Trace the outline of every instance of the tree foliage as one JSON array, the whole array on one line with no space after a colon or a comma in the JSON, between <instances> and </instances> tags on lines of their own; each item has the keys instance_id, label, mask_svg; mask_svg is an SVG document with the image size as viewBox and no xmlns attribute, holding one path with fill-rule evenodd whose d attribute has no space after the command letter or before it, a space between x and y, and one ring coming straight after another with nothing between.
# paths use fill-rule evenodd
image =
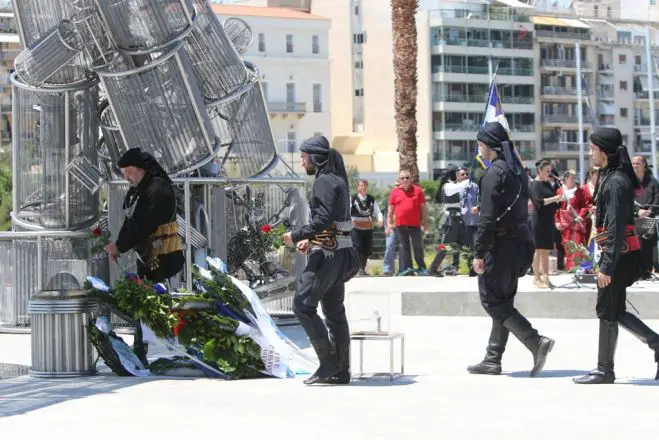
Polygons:
<instances>
[{"instance_id":1,"label":"tree foliage","mask_svg":"<svg viewBox=\"0 0 659 440\"><path fill-rule=\"evenodd\" d=\"M11 224L10 213L12 209L12 176L11 172L10 159L8 154L0 154L0 231L11 230Z\"/></svg>"}]
</instances>

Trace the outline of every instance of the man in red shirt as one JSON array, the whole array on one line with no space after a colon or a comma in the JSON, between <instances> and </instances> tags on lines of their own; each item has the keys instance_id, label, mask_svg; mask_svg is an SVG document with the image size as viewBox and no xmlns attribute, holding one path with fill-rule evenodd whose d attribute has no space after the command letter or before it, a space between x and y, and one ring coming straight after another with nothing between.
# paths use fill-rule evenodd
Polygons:
<instances>
[{"instance_id":1,"label":"man in red shirt","mask_svg":"<svg viewBox=\"0 0 659 440\"><path fill-rule=\"evenodd\" d=\"M408 274L412 267L410 240L414 251L414 255L418 268L423 275L426 271L421 227L423 223L423 231L428 232L428 213L423 190L417 185L412 183L409 172L403 169L399 175L400 186L392 190L389 197L389 206L387 218L387 226L389 230L394 229L393 222L395 218L395 231L402 246L401 253L399 274Z\"/></svg>"}]
</instances>

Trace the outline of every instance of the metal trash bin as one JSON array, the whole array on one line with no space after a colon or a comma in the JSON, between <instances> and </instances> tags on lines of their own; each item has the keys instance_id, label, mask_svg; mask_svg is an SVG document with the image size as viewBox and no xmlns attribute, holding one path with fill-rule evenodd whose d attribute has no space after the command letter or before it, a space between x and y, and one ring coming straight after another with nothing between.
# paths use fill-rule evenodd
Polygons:
<instances>
[{"instance_id":1,"label":"metal trash bin","mask_svg":"<svg viewBox=\"0 0 659 440\"><path fill-rule=\"evenodd\" d=\"M32 328L31 345L32 365L29 372L30 376L41 378L68 378L92 375L96 373L96 369L94 361L95 353L89 338L89 331L88 326L93 314L97 311L98 305L96 300L92 298L83 290L69 290L67 291L40 291L32 296L29 302L28 310L30 315Z\"/></svg>"}]
</instances>

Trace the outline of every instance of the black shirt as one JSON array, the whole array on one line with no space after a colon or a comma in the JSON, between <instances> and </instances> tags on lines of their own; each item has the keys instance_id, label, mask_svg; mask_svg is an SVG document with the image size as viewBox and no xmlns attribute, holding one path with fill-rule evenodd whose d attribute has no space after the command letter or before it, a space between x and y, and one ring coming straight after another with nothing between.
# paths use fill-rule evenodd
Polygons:
<instances>
[{"instance_id":1,"label":"black shirt","mask_svg":"<svg viewBox=\"0 0 659 440\"><path fill-rule=\"evenodd\" d=\"M544 230L549 229L553 231L555 222L554 215L559 204L554 203L546 205L544 199L556 196L556 191L549 181L532 180L530 187L531 198L533 202L534 208L532 219L533 229L539 228Z\"/></svg>"},{"instance_id":2,"label":"black shirt","mask_svg":"<svg viewBox=\"0 0 659 440\"><path fill-rule=\"evenodd\" d=\"M635 199L639 204L644 205L645 208L635 206L634 210L637 215L639 209L650 209L651 217L656 217L659 213L659 183L650 173L646 173L642 180L642 185L644 190L642 194L638 195ZM649 205L656 205L654 206L647 206Z\"/></svg>"},{"instance_id":3,"label":"black shirt","mask_svg":"<svg viewBox=\"0 0 659 440\"><path fill-rule=\"evenodd\" d=\"M528 186L526 182L527 176L523 173L517 176L502 159L496 159L487 170L481 181L480 186L481 201L478 228L474 238L476 258L483 258L487 250L494 244L494 240L497 229L512 230L518 230L526 225L528 213L527 205L528 199Z\"/></svg>"},{"instance_id":4,"label":"black shirt","mask_svg":"<svg viewBox=\"0 0 659 440\"><path fill-rule=\"evenodd\" d=\"M311 212L311 222L297 230L292 232L291 236L294 242L312 238L324 230L330 227L336 222L350 221L350 196L347 184L342 178L335 174L321 171L316 176L312 189L311 199L309 203Z\"/></svg>"}]
</instances>

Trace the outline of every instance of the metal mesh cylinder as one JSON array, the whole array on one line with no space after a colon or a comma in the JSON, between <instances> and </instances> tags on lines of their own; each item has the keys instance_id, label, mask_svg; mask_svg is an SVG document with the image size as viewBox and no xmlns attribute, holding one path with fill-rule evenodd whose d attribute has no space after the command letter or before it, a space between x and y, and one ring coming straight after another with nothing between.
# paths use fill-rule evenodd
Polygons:
<instances>
[{"instance_id":1,"label":"metal mesh cylinder","mask_svg":"<svg viewBox=\"0 0 659 440\"><path fill-rule=\"evenodd\" d=\"M191 0L95 0L100 12L106 22L118 49L123 52L133 54L140 54L162 50L190 30L194 22L194 9Z\"/></svg>"},{"instance_id":2,"label":"metal mesh cylinder","mask_svg":"<svg viewBox=\"0 0 659 440\"><path fill-rule=\"evenodd\" d=\"M111 107L126 145L151 153L169 174L181 174L199 168L213 159L218 144L214 138L208 115L204 106L202 97L194 81L188 81L192 76L190 62L186 54L181 49L183 43L178 43L161 56L146 65L134 69L124 70L114 62L108 64L96 70L102 81Z\"/></svg>"},{"instance_id":3,"label":"metal mesh cylinder","mask_svg":"<svg viewBox=\"0 0 659 440\"><path fill-rule=\"evenodd\" d=\"M38 41L47 34L63 20L72 17L76 10L70 0L21 0L12 2L19 34L21 42L24 48L30 48ZM84 81L86 73L85 67L86 63L81 52L67 63L67 67L59 70L56 74L50 77L48 83L53 84L65 84L73 82ZM69 80L73 74L73 81Z\"/></svg>"},{"instance_id":4,"label":"metal mesh cylinder","mask_svg":"<svg viewBox=\"0 0 659 440\"><path fill-rule=\"evenodd\" d=\"M13 158L13 172L16 184L14 190L14 219L26 228L75 229L85 227L97 218L99 210L98 196L93 194L76 180L71 178L64 171L71 160L78 155L84 155L93 163L97 162L96 148L98 133L96 116L98 97L97 82L89 80L85 85L66 88L39 88L27 86L14 73L10 79L14 88L13 103L13 147L16 154Z\"/></svg>"},{"instance_id":5,"label":"metal mesh cylinder","mask_svg":"<svg viewBox=\"0 0 659 440\"><path fill-rule=\"evenodd\" d=\"M40 86L67 64L79 53L82 48L80 37L70 21L63 20L60 24L53 28L32 46L19 54L15 60L15 68L21 80L28 84L35 86ZM74 69L66 69L56 77L57 81L74 82L76 78ZM66 77L67 72L70 76Z\"/></svg>"},{"instance_id":6,"label":"metal mesh cylinder","mask_svg":"<svg viewBox=\"0 0 659 440\"><path fill-rule=\"evenodd\" d=\"M103 21L98 11L95 7L86 7L77 11L75 15L72 17L71 22L80 36L88 66L92 66L98 64L104 64L110 61L109 57L116 49L106 25Z\"/></svg>"},{"instance_id":7,"label":"metal mesh cylinder","mask_svg":"<svg viewBox=\"0 0 659 440\"><path fill-rule=\"evenodd\" d=\"M225 98L246 82L248 78L248 72L237 51L225 31L224 27L212 10L210 4L203 4L198 12L195 27L185 40L185 49L191 60L194 73L200 88L205 98L210 101Z\"/></svg>"},{"instance_id":8,"label":"metal mesh cylinder","mask_svg":"<svg viewBox=\"0 0 659 440\"><path fill-rule=\"evenodd\" d=\"M269 117L266 107L260 83L254 76L250 88L237 98L228 102L220 104L209 109L211 115L215 118L220 118L228 123L231 133L231 142L228 154L228 159L231 163L226 167L231 177L251 177L261 175L276 158L276 148L271 130Z\"/></svg>"},{"instance_id":9,"label":"metal mesh cylinder","mask_svg":"<svg viewBox=\"0 0 659 440\"><path fill-rule=\"evenodd\" d=\"M240 55L244 55L253 43L253 33L251 27L244 21L238 18L230 17L222 24L226 33L236 50Z\"/></svg>"},{"instance_id":10,"label":"metal mesh cylinder","mask_svg":"<svg viewBox=\"0 0 659 440\"><path fill-rule=\"evenodd\" d=\"M103 134L103 138L104 148L99 150L104 160L108 160L116 165L123 154L128 151L128 149L122 138L117 121L107 100L104 100L99 107L99 117L100 127Z\"/></svg>"}]
</instances>

